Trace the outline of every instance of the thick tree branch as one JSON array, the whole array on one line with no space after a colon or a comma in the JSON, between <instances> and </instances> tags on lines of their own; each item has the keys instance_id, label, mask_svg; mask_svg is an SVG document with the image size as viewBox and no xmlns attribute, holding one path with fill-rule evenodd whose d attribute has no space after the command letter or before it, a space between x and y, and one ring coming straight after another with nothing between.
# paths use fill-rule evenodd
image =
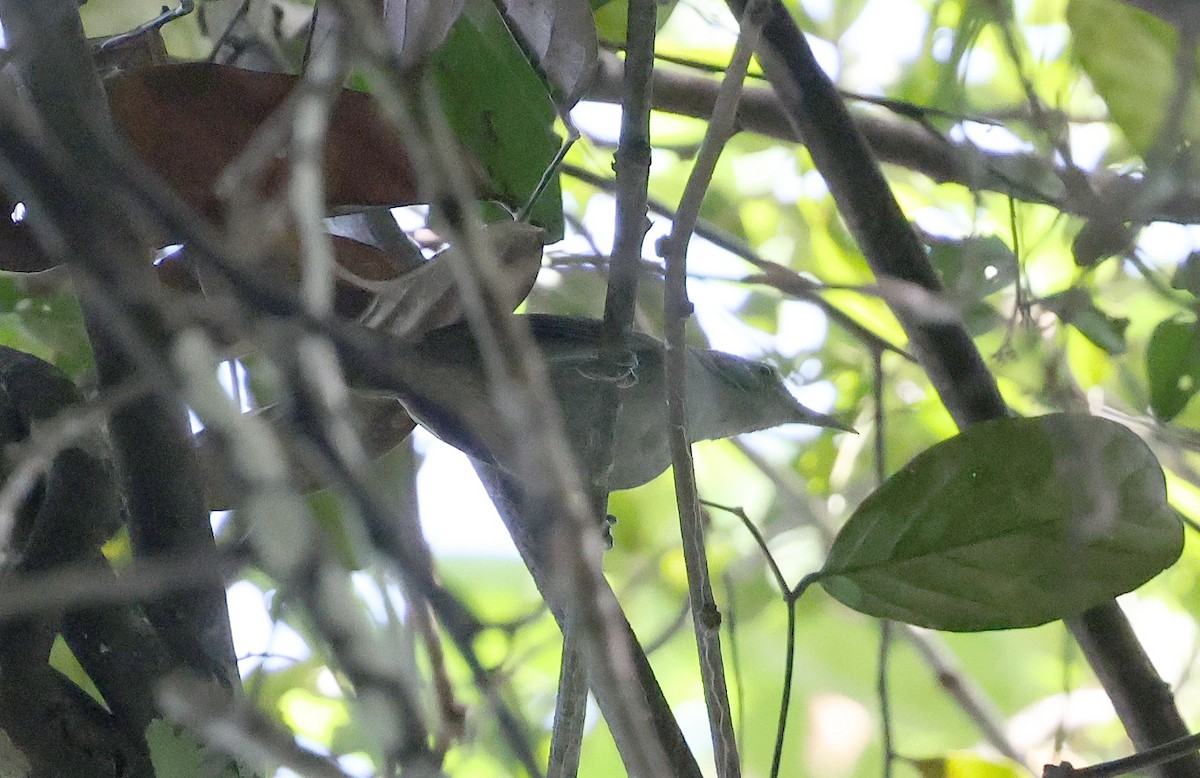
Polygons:
<instances>
[{"instance_id":1,"label":"thick tree branch","mask_svg":"<svg viewBox=\"0 0 1200 778\"><path fill-rule=\"evenodd\" d=\"M148 246L109 194L111 184L93 152L95 132L111 135L106 98L96 76L74 0L27 2L4 0L0 12L27 93L60 165L60 175L71 180L70 187L59 181L25 180L20 185L45 238L48 232L60 240L57 253L85 275L83 302L102 387L118 387L166 364L171 335L163 316ZM160 392L119 408L111 415L110 426L125 484L134 552L148 555L213 551L213 539L200 483L192 461L190 431L185 408L177 397ZM149 616L180 661L231 689L239 683L222 587L146 606Z\"/></svg>"},{"instance_id":2,"label":"thick tree branch","mask_svg":"<svg viewBox=\"0 0 1200 778\"><path fill-rule=\"evenodd\" d=\"M976 191L998 192L1024 202L1048 204L1063 212L1088 218L1096 214L1098 194L1108 203L1143 203L1146 184L1143 176L1105 172L1088 176L1067 168L1042 155L1026 152L1006 153L987 151L962 140L951 140L923 123L872 105L852 107L850 117L878 160L920 173L940 183L957 183ZM720 82L707 74L679 66L661 66L655 69L653 85L654 109L704 119L711 114ZM789 120L785 105L771 88L748 85L739 102L738 126L744 130L791 142L803 142L803 136ZM1135 214L1140 219L1184 223L1200 222L1200 187L1186 186L1165 199L1155 198L1151 212ZM602 102L618 102L622 65L617 56L602 51L600 73L585 98Z\"/></svg>"},{"instance_id":3,"label":"thick tree branch","mask_svg":"<svg viewBox=\"0 0 1200 778\"><path fill-rule=\"evenodd\" d=\"M135 607L75 609L60 619L61 610L0 620L0 724L45 774L71 774L89 764L88 774L105 775L123 761L130 763L133 775L151 775L148 752L143 733L153 711L153 682L164 665L164 653L156 635L138 629L141 620ZM39 575L85 559L93 563L97 572L90 585L101 586L115 577L98 548L120 525L120 501L104 441L93 431L50 455L49 466L19 508L3 546L9 569L28 575ZM9 446L24 443L82 400L69 380L48 363L19 351L0 347L0 443ZM109 705L107 712L49 666L48 653L55 634L60 630ZM10 586L0 587L0 603L10 601Z\"/></svg>"}]
</instances>

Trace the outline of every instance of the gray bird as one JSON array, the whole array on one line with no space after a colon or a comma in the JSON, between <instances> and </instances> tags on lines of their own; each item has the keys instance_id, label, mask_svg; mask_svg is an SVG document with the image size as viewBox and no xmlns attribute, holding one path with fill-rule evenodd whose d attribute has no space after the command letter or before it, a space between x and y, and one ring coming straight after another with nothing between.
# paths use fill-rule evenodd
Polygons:
<instances>
[{"instance_id":1,"label":"gray bird","mask_svg":"<svg viewBox=\"0 0 1200 778\"><path fill-rule=\"evenodd\" d=\"M512 450L501 416L493 406L481 357L466 324L457 324L433 331L415 343L394 344L388 357L395 369L387 371L402 379L403 391L394 385L374 387L395 392L412 417L438 437L471 456L513 472L506 464ZM689 348L687 359L687 430L691 442L719 439L789 423L796 423L850 430L836 419L806 408L791 395L773 366L713 350ZM630 337L633 354L629 387L620 389L621 408L616 427L613 463L608 482L611 489L629 489L648 482L666 470L670 463L664 392L663 344L648 335L635 333ZM553 389L562 408L567 435L577 455L583 456L592 431L601 383L593 377L600 346L601 321L584 318L538 314L526 316L536 342L547 362Z\"/></svg>"}]
</instances>

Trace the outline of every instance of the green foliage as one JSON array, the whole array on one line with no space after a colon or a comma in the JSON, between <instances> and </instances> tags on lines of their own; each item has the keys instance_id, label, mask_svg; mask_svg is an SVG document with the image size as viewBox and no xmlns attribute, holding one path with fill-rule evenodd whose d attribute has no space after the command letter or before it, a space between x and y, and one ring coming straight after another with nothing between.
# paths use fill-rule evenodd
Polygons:
<instances>
[{"instance_id":1,"label":"green foliage","mask_svg":"<svg viewBox=\"0 0 1200 778\"><path fill-rule=\"evenodd\" d=\"M1178 514L1168 505L1162 469L1143 442L1125 427L1093 417L1059 414L1030 419L1006 419L978 424L920 454L861 504L836 538L823 568L811 577L842 602L862 612L942 630L967 631L1028 627L1071 616L1134 589L1174 562L1182 551L1183 533Z\"/></svg>"},{"instance_id":2,"label":"green foliage","mask_svg":"<svg viewBox=\"0 0 1200 778\"><path fill-rule=\"evenodd\" d=\"M437 54L433 63L447 116L458 137L480 158L497 195L516 208L522 207L532 195L562 144L553 130L555 115L546 87L513 38L491 2L472 0L452 30L444 47ZM546 229L551 241L561 237L563 230L561 193L556 172L530 214L530 221Z\"/></svg>"},{"instance_id":3,"label":"green foliage","mask_svg":"<svg viewBox=\"0 0 1200 778\"><path fill-rule=\"evenodd\" d=\"M150 747L151 756L157 778L191 778L202 775L211 775L217 778L238 778L244 773L228 762L225 756L200 743L193 735L184 729L160 720L154 720L147 729L147 740ZM245 772L247 776L253 773Z\"/></svg>"},{"instance_id":4,"label":"green foliage","mask_svg":"<svg viewBox=\"0 0 1200 778\"><path fill-rule=\"evenodd\" d=\"M1043 306L1052 311L1064 322L1071 324L1089 341L1109 354L1116 355L1124 353L1126 349L1125 331L1129 323L1127 319L1110 316L1098 308L1092 297L1086 290L1075 288L1043 298L1040 302Z\"/></svg>"},{"instance_id":5,"label":"green foliage","mask_svg":"<svg viewBox=\"0 0 1200 778\"><path fill-rule=\"evenodd\" d=\"M1149 382L1151 406L1156 416L1165 421L1169 421L1177 416L1200 389L1200 340L1197 336L1197 323L1170 319L1162 322L1156 327L1147 347L1147 371Z\"/></svg>"},{"instance_id":6,"label":"green foliage","mask_svg":"<svg viewBox=\"0 0 1200 778\"><path fill-rule=\"evenodd\" d=\"M64 273L59 272L56 279L9 273L0 274L0 331L5 345L33 354L54 364L74 379L78 379L87 375L94 369L91 352L84 331L82 317L77 298L65 283Z\"/></svg>"},{"instance_id":7,"label":"green foliage","mask_svg":"<svg viewBox=\"0 0 1200 778\"><path fill-rule=\"evenodd\" d=\"M841 0L832 4L787 2L788 8L848 89L911 101L912 131L963 138L962 116L1002 124L1015 153L981 144L987 156L950 171L979 189L893 165L885 170L906 213L922 228L953 308L966 322L1015 415L1033 416L958 430L920 367L889 351L883 355L884 385L876 388L870 346L831 316L817 347L786 351L785 293L762 284L733 283L756 270L727 254L694 266L693 296L700 313L730 312L693 329L695 339L743 335L802 383L832 390L835 412L853 423L861 435L767 434L750 441L770 477L727 442L696 447L702 497L745 511L790 585L814 571L821 584L799 601L793 698L783 775L879 776L878 623L842 605L943 629L997 631L937 636L958 674L944 675L907 639L892 644L891 721L897 746L921 775L1005 777L1017 771L979 755L980 730L943 690L947 679L975 685L1003 719L1049 707L1063 688L1095 688L1059 624L1005 632L1067 616L1139 585L1180 556L1179 511L1195 516L1200 505L1197 485L1200 365L1193 299L1200 294L1200 263L1183 249L1137 245L1139 264L1105 259L1084 271L1070 257L1081 219L1050 206L1085 183L1102 196L1106 180L1081 163L1082 183L1047 164L1068 140L1117 174L1136 169L1155 143L1173 84L1174 31L1155 18L1116 0L1005 4L952 0L924 4L925 22L909 41L886 25L886 4ZM910 347L802 145L743 132L730 141L701 211L702 218L746 251L831 287L821 297L857 325L901 348ZM558 149L553 103L489 1L477 0L432 63L449 120L509 205L524 203ZM608 509L618 518L605 568L643 641L660 643L651 660L702 761L707 762L694 640L679 614L686 586L668 474L641 488L614 495ZM773 748L786 643L785 603L758 547L740 521L714 509L706 531L746 770L762 773ZM504 697L525 717L536 749L547 750L559 648L557 630L518 560L474 558L441 550L437 574L486 624L475 645ZM261 711L335 754L368 753L375 745L321 639L285 606L273 615L296 624L315 652L289 666L260 670L246 683ZM0 341L51 359L86 384L92 368L74 295L42 280L0 277ZM1163 653L1193 643L1200 610L1200 555L1193 540L1170 570L1141 589L1129 603L1146 643ZM445 672L466 714L466 733L449 744L445 768L452 775L508 775L516 771L509 751L461 656L446 642ZM660 52L723 68L733 39L723 3L659 4ZM656 113L651 195L671 208L679 199L704 122ZM526 303L530 310L598 316L607 279L580 258L555 256L555 267ZM609 193L569 176L555 176L532 217L557 235L564 215L581 219ZM324 493L310 503L348 567L367 563L348 503ZM94 0L81 7L90 35L117 33L158 13L160 3L144 0ZM203 754L167 724L156 724L151 739L164 775L198 775ZM583 746L584 776L619 774L620 760L602 722L590 727ZM1113 724L1068 733L1068 747L1094 761L1126 752ZM566 161L602 178L612 178L612 148L585 135ZM172 54L203 58L210 43L190 18L164 30ZM603 41L623 43L627 2L590 0ZM661 330L662 279L648 271L639 290L639 327ZM884 472L909 463L876 490L875 389L883 406ZM1110 422L1056 413L1087 408L1121 420L1147 438L1168 472L1133 433ZM433 659L414 634L406 633L421 673L413 685L428 680ZM254 376L281 396L288 388L266 359ZM844 763L816 758L825 740L850 743ZM1194 143L1200 108L1194 85L1183 132ZM1196 683L1185 680L1178 694L1188 714L1196 710ZM1200 677L1186 657L1165 673L1170 679ZM896 116L851 100L852 109L886 121ZM421 702L432 715L442 701L424 687ZM82 680L59 648L56 662ZM1043 115L1031 117L1030 96L1038 99Z\"/></svg>"},{"instance_id":8,"label":"green foliage","mask_svg":"<svg viewBox=\"0 0 1200 778\"><path fill-rule=\"evenodd\" d=\"M1175 84L1173 61L1178 35L1167 22L1118 0L1072 0L1068 5L1067 20L1071 27L1073 54L1108 105L1113 120L1138 153L1145 154L1152 149L1161 127ZM1191 85L1189 99L1190 106L1182 125L1189 139L1197 139L1194 128L1200 125L1200 90Z\"/></svg>"}]
</instances>

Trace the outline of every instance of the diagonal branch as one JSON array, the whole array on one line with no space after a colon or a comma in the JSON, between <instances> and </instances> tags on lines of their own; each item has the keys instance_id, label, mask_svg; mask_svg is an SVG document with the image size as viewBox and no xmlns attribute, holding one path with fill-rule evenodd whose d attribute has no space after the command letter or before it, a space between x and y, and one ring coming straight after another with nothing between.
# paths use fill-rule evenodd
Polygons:
<instances>
[{"instance_id":1,"label":"diagonal branch","mask_svg":"<svg viewBox=\"0 0 1200 778\"><path fill-rule=\"evenodd\" d=\"M939 183L956 183L975 191L995 192L1026 202L1050 205L1065 213L1089 217L1096 211L1097 193L1103 193L1107 202L1144 203L1147 183L1142 175L1106 172L1086 176L1039 154L1025 152L1007 153L984 150L966 141L951 140L915 118L867 106L850 108L850 118L878 160L922 174ZM654 109L697 118L706 118L711 114L721 82L695 70L678 66L656 67L653 81ZM804 135L790 122L786 106L772 89L750 85L743 92L738 109L738 128L789 142L804 142ZM1166 198L1155 198L1150 212L1136 215L1147 220L1186 223L1200 221L1200 188L1182 184ZM618 102L622 65L615 55L602 51L598 76L586 98L601 102Z\"/></svg>"}]
</instances>

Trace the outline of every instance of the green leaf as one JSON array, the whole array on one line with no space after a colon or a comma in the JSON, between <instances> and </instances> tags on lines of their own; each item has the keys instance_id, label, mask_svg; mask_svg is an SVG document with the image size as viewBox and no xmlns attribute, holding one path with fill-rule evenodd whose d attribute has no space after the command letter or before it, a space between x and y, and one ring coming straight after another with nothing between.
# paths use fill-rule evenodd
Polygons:
<instances>
[{"instance_id":1,"label":"green leaf","mask_svg":"<svg viewBox=\"0 0 1200 778\"><path fill-rule=\"evenodd\" d=\"M1168 421L1178 415L1200 388L1200 339L1196 322L1186 322L1175 319L1162 320L1155 329L1147 347L1147 371L1149 379L1151 408L1159 419Z\"/></svg>"},{"instance_id":2,"label":"green leaf","mask_svg":"<svg viewBox=\"0 0 1200 778\"><path fill-rule=\"evenodd\" d=\"M952 240L933 237L929 239L929 258L941 275L946 286L949 291L976 299L980 299L1004 288L1016 280L1017 259L1011 249L999 237L989 236Z\"/></svg>"},{"instance_id":3,"label":"green leaf","mask_svg":"<svg viewBox=\"0 0 1200 778\"><path fill-rule=\"evenodd\" d=\"M1174 288L1187 291L1196 296L1200 296L1200 252L1191 252L1180 264L1176 270L1171 283Z\"/></svg>"},{"instance_id":4,"label":"green leaf","mask_svg":"<svg viewBox=\"0 0 1200 778\"><path fill-rule=\"evenodd\" d=\"M824 568L813 576L835 598L860 612L942 630L967 631L1029 627L1077 614L1136 588L1174 562L1182 551L1183 535L1181 517L1167 504L1163 471L1146 445L1132 432L1113 422L1085 415L1055 414L1036 418L1008 418L978 424L920 454L861 504L836 538Z\"/></svg>"},{"instance_id":5,"label":"green leaf","mask_svg":"<svg viewBox=\"0 0 1200 778\"><path fill-rule=\"evenodd\" d=\"M1071 31L1073 55L1107 104L1113 120L1120 128L1137 152L1144 155L1153 148L1175 87L1173 60L1178 38L1176 31L1165 21L1117 0L1070 0L1067 11L1067 21ZM1181 125L1188 140L1197 140L1195 128L1200 127L1200 105L1197 101L1199 91L1193 83L1188 102L1189 107Z\"/></svg>"},{"instance_id":6,"label":"green leaf","mask_svg":"<svg viewBox=\"0 0 1200 778\"><path fill-rule=\"evenodd\" d=\"M971 335L980 335L994 327L1000 319L997 311L983 299L1016 281L1017 260L1011 249L999 237L989 236L952 240L933 237L928 238L930 260L938 271L952 297L961 308L964 321Z\"/></svg>"},{"instance_id":7,"label":"green leaf","mask_svg":"<svg viewBox=\"0 0 1200 778\"><path fill-rule=\"evenodd\" d=\"M250 770L243 770L221 753L203 744L185 728L177 726L156 718L147 727L146 738L150 751L155 774L164 778L174 776L213 776L217 778L239 778L244 775L254 775Z\"/></svg>"},{"instance_id":8,"label":"green leaf","mask_svg":"<svg viewBox=\"0 0 1200 778\"><path fill-rule=\"evenodd\" d=\"M1125 331L1129 323L1129 319L1110 316L1098 308L1087 291L1081 288L1073 288L1044 298L1040 301L1043 306L1057 315L1063 322L1071 324L1092 343L1110 354L1117 355L1126 351Z\"/></svg>"},{"instance_id":9,"label":"green leaf","mask_svg":"<svg viewBox=\"0 0 1200 778\"><path fill-rule=\"evenodd\" d=\"M556 116L545 86L520 49L491 1L472 0L434 59L434 70L448 119L461 141L477 155L487 172L495 194L513 208L524 206L557 154L562 142L553 130ZM530 221L546 229L550 241L561 239L563 231L562 198L557 171L530 214Z\"/></svg>"},{"instance_id":10,"label":"green leaf","mask_svg":"<svg viewBox=\"0 0 1200 778\"><path fill-rule=\"evenodd\" d=\"M595 20L600 39L624 44L628 17L628 0L617 0L613 2L608 2L598 6L594 1L592 4L595 11ZM661 30L673 11L678 0L666 0L657 4L656 15L657 29Z\"/></svg>"}]
</instances>

